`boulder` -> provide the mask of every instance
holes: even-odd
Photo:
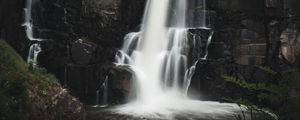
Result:
[[[134,88],[134,75],[131,69],[125,66],[117,66],[119,67],[114,67],[110,69],[108,76],[108,81],[109,79],[108,86],[108,92],[109,90],[108,97],[108,102],[114,104],[119,104],[128,102],[131,99],[135,96],[132,92]]]

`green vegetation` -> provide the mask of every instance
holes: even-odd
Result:
[[[27,104],[28,99],[26,90],[28,89],[29,83],[30,82],[26,81],[26,77],[25,73],[28,72],[26,63],[24,63],[21,57],[17,55],[17,53],[9,46],[2,40],[0,40],[0,94],[0,119],[2,120],[11,119],[11,120],[15,119],[15,120],[28,117],[25,113],[28,109],[28,102]],[[16,114],[19,113],[21,114]]]
[[[28,67],[26,63],[4,40],[0,40],[0,109],[0,120],[13,120],[44,119],[45,116],[48,119],[56,119],[58,116],[62,118],[65,111],[63,111],[67,105],[64,104],[69,104],[75,106],[81,106],[77,104],[74,105],[71,100],[73,100],[60,86],[57,79],[52,75],[48,74],[45,69],[37,68],[33,69]],[[73,111],[68,113],[71,117]],[[64,103],[60,103],[60,101],[64,101]]]
[[[240,104],[246,105],[250,107],[258,104],[262,104],[266,105],[263,107],[266,107],[270,109],[278,115],[281,120],[292,120],[297,119],[297,115],[299,114],[300,108],[300,97],[297,95],[294,96],[290,94],[298,88],[299,90],[300,82],[300,71],[296,69],[292,69],[285,71],[280,72],[276,72],[270,68],[269,67],[261,66],[256,66],[256,68],[264,71],[272,76],[273,81],[277,81],[274,83],[260,82],[254,83],[246,82],[248,81],[242,79],[227,75],[222,76],[226,82],[234,84],[242,88],[252,92],[255,93],[257,100],[255,101],[245,98],[234,99],[226,97],[224,97],[225,100],[233,102]],[[264,104],[264,103],[268,103],[269,104]]]

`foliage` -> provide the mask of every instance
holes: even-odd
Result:
[[[291,120],[297,118],[296,116],[291,117],[290,113],[294,114],[298,114],[297,111],[299,112],[300,110],[300,97],[298,96],[293,97],[295,98],[291,98],[290,93],[298,87],[299,89],[300,82],[299,77],[300,79],[300,71],[297,69],[290,69],[285,71],[277,72],[268,67],[264,66],[256,66],[256,68],[264,71],[272,76],[273,77],[270,78],[275,79],[276,83],[264,82],[251,83],[246,81],[246,80],[228,75],[223,75],[223,77],[225,81],[236,85],[242,88],[253,92],[256,93],[256,98],[259,100],[257,101],[263,103],[265,102],[269,103],[268,108],[270,108],[276,113],[280,116],[280,119],[289,119]],[[252,106],[257,104],[256,101],[253,101],[246,98],[233,99],[228,97],[223,99],[234,102],[245,105]]]
[[[0,119],[11,120],[26,118],[26,114],[21,114],[26,112],[28,103],[25,102],[29,100],[28,99],[26,94],[26,90],[28,87],[28,81],[27,83],[26,78],[24,75],[27,70],[26,69],[26,64],[21,60],[23,59],[19,56],[13,56],[17,54],[11,47],[7,45],[4,41],[0,40],[0,87],[0,115]],[[15,113],[20,113],[18,114]]]

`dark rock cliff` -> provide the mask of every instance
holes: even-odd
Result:
[[[95,92],[105,79],[105,78],[109,73],[109,69],[115,65],[112,64],[117,48],[121,47],[124,35],[130,32],[139,30],[139,25],[141,22],[145,1],[123,0],[114,0],[110,1],[106,0],[80,0],[76,1],[72,0],[33,0],[32,11],[32,16],[34,37],[44,39],[47,41],[41,42],[43,51],[39,54],[38,61],[40,66],[46,68],[49,72],[53,73],[58,77],[62,84],[71,89],[72,93],[86,103],[95,104]],[[1,0],[0,3],[0,37],[5,39],[25,60],[27,57],[29,47],[32,43],[26,38],[25,29],[22,25],[24,21],[24,9],[27,1],[21,1],[13,0],[9,1]],[[90,76],[90,79],[89,79],[85,76]],[[86,86],[81,85],[86,83]],[[74,74],[78,72],[81,74]]]
[[[22,1],[14,0],[9,0],[11,1],[4,0],[0,0],[0,37],[3,38],[16,49],[18,53],[22,54],[22,57],[26,57],[27,52],[29,48],[28,47],[29,42],[27,40],[25,32],[24,33],[25,29],[22,26],[24,20],[23,13],[24,15],[24,10],[23,10],[26,1],[20,0]]]
[[[95,104],[96,96],[96,92],[100,87],[105,78],[109,73],[109,69],[113,67],[114,57],[118,48],[120,48],[123,42],[123,37],[129,32],[139,30],[139,24],[141,23],[145,1],[121,0],[114,0],[110,1],[104,0],[89,0],[73,1],[69,0],[51,1],[44,1],[40,0],[33,7],[34,11],[33,20],[37,29],[36,35],[44,39],[50,40],[42,43],[43,52],[39,56],[39,60],[40,66],[47,68],[50,72],[54,73],[61,81],[64,84],[71,89],[73,93],[83,101],[90,104]],[[79,72],[81,74],[75,74]]]
[[[284,83],[279,82],[291,76],[285,74],[284,70],[299,69],[299,54],[300,56],[299,45],[300,40],[299,31],[299,8],[294,6],[299,1],[293,0],[210,0],[208,9],[216,14],[216,18],[212,21],[214,28],[215,34],[209,49],[208,60],[203,60],[198,62],[195,74],[192,79],[191,87],[189,91],[196,99],[226,101],[226,96],[236,100],[248,100],[259,106],[271,108],[278,112],[282,106],[290,106],[286,103],[294,103],[291,101],[298,101],[292,96],[286,94],[297,93],[299,97],[299,88],[287,87],[289,92],[285,93],[287,101],[280,101],[279,95],[268,100],[264,98],[260,99],[259,94],[264,93],[271,94],[263,90],[254,90],[247,87],[243,89],[242,85],[248,83],[258,86],[261,84],[271,84],[280,86]],[[281,119],[293,119],[297,118],[297,110],[293,108],[289,108],[292,113],[280,111]],[[237,82],[246,81],[237,85],[227,81],[229,76],[232,77],[233,81]],[[293,78],[293,81],[298,81],[298,78]]]

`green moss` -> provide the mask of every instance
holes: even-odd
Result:
[[[27,66],[19,55],[17,55],[17,53],[8,45],[7,44],[5,41],[1,40],[0,41],[0,55],[1,53],[0,58],[1,63],[0,66],[2,71],[5,70],[10,71],[23,72],[28,71],[26,70]]]
[[[26,64],[22,59],[7,43],[2,40],[0,40],[0,92],[0,119],[2,119],[9,120],[26,118],[26,112],[24,112],[28,110],[28,102],[27,104],[28,99],[27,95],[28,83],[26,80],[27,65]]]

